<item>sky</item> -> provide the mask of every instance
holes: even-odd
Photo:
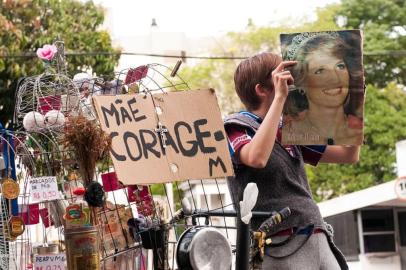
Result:
[[[94,0],[95,3],[100,4],[108,9],[110,16],[107,17],[107,24],[111,31],[113,37],[144,34],[149,31],[152,18],[155,18],[160,30],[170,32],[184,32],[188,37],[211,36],[215,36],[223,34],[230,31],[240,31],[245,28],[250,17],[256,26],[260,26],[274,24],[286,20],[290,23],[294,23],[300,18],[314,18],[315,11],[317,7],[322,7],[328,4],[340,2],[337,0],[284,0],[280,1],[274,0],[206,0],[202,1],[190,0]]]

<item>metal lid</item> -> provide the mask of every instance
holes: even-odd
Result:
[[[34,246],[33,249],[33,254],[43,255],[48,254],[58,254],[59,252],[59,244],[47,244],[49,245],[44,245]]]
[[[193,238],[190,245],[190,249],[189,258],[193,269],[206,270],[231,269],[232,261],[232,253],[231,246],[229,242],[225,236],[219,231],[215,228],[207,227],[199,230]]]

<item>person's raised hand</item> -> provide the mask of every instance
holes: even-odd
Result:
[[[298,62],[296,61],[283,61],[278,65],[272,73],[272,79],[275,91],[275,97],[281,97],[286,98],[288,94],[289,85],[293,84],[294,80],[289,70],[286,70],[286,68],[294,65]]]

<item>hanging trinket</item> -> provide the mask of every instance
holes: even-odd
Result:
[[[7,199],[12,200],[17,198],[19,194],[20,190],[18,183],[10,178],[5,178],[2,182],[2,190],[3,196]]]
[[[68,180],[70,181],[74,181],[78,180],[78,177],[75,171],[71,171],[68,176]]]
[[[12,237],[17,237],[21,235],[25,230],[25,225],[23,219],[17,216],[12,216],[9,221],[10,235]]]

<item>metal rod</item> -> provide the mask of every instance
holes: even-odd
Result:
[[[236,270],[248,270],[249,268],[250,245],[250,224],[245,224],[241,219],[240,213],[239,215],[238,213],[237,222],[237,237],[236,246],[238,247],[236,251]]]

